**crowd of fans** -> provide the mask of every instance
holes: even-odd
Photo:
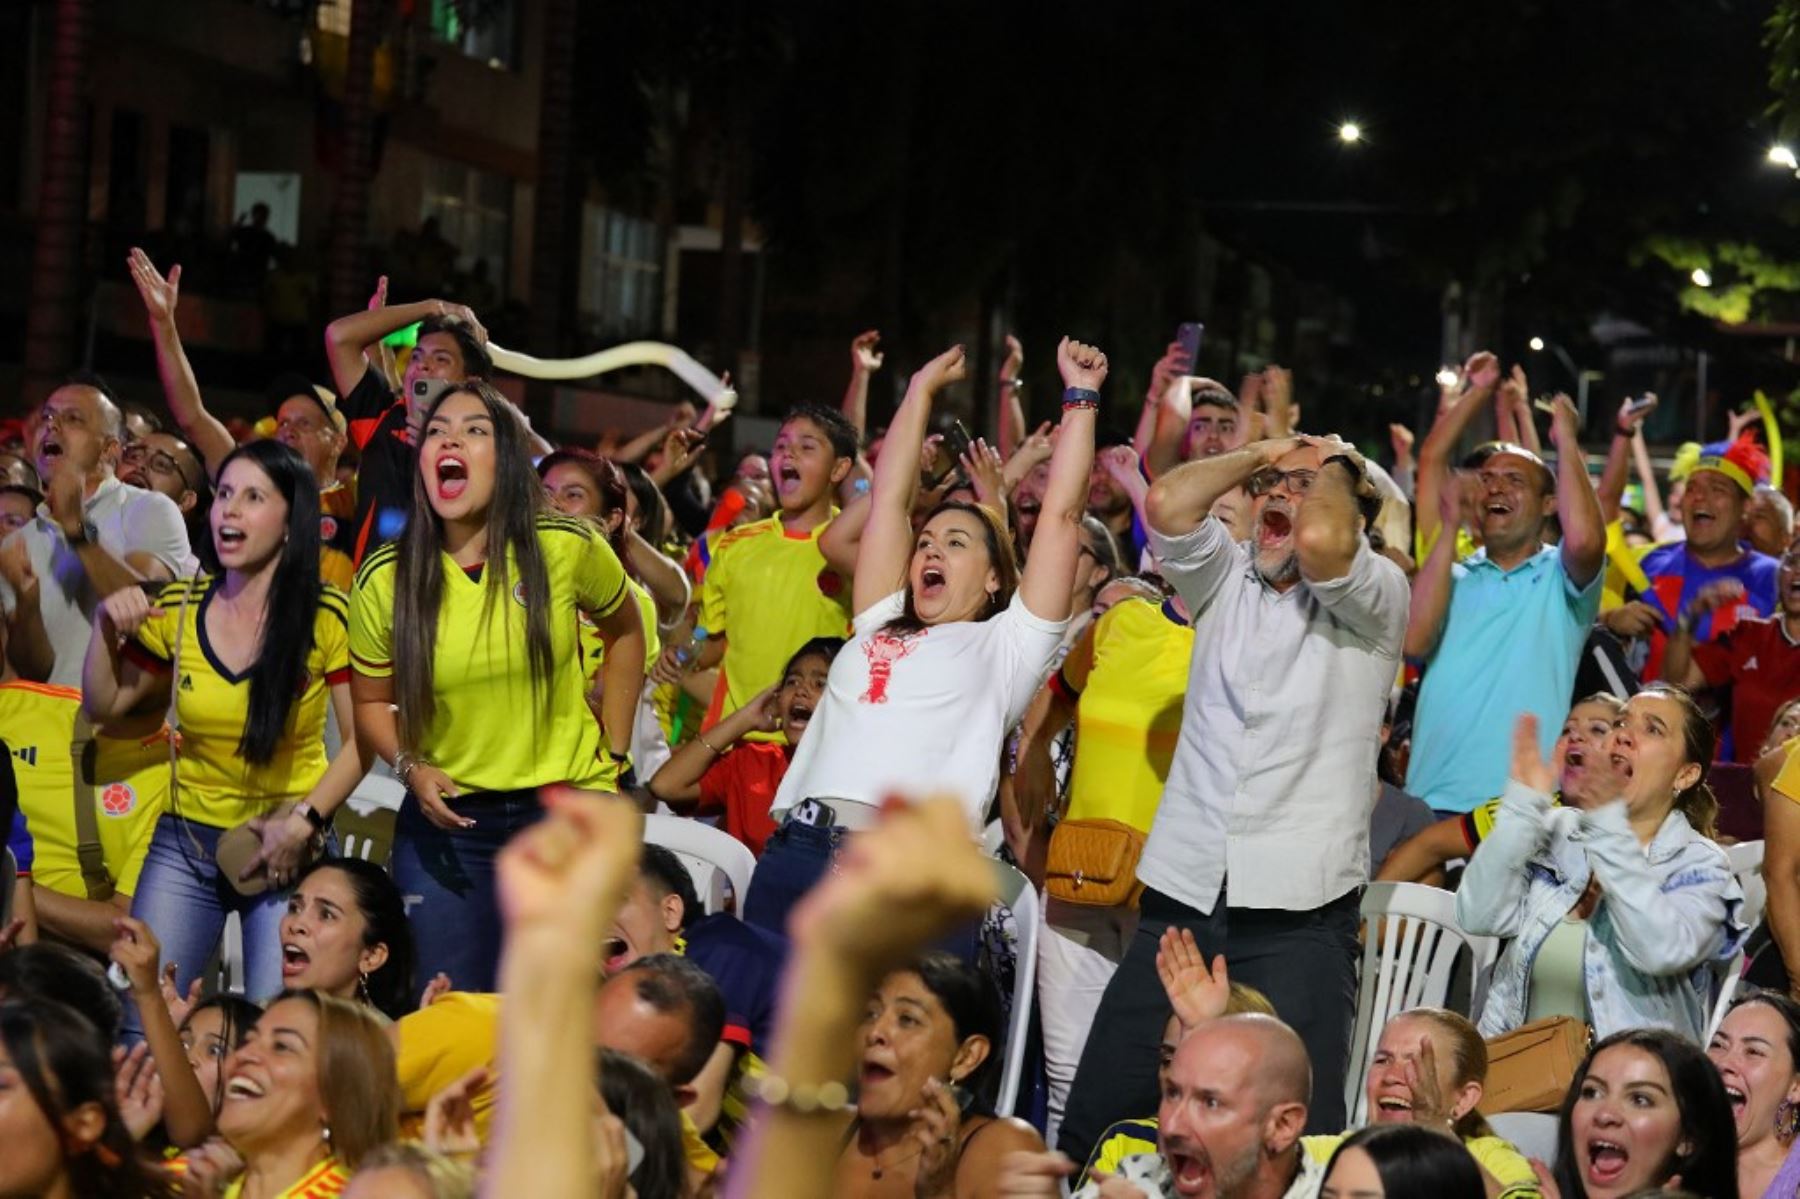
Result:
[[[180,275],[132,252],[167,409],[123,408],[99,377],[74,376],[0,434],[0,810],[15,871],[0,939],[0,1194],[41,1196],[880,1196],[1556,1197],[1800,1195],[1800,1011],[1779,962],[1800,960],[1800,660],[1800,547],[1766,448],[1742,421],[1656,476],[1640,431],[1654,398],[1622,403],[1602,472],[1591,477],[1574,406],[1479,352],[1456,374],[1428,431],[1396,428],[1387,467],[1326,431],[1304,432],[1291,377],[1273,365],[1233,389],[1196,376],[1179,341],[1157,363],[1133,431],[1108,433],[1105,352],[1064,338],[1056,421],[1028,427],[1019,342],[1008,338],[993,443],[933,414],[970,365],[958,346],[917,367],[886,429],[867,427],[867,391],[885,359],[875,332],[855,337],[843,402],[794,406],[771,444],[708,480],[696,464],[724,411],[678,408],[664,427],[593,449],[549,442],[499,389],[477,315],[454,302],[373,300],[325,329],[330,386],[291,376],[272,385],[260,437],[242,440],[207,407],[176,330]],[[1456,925],[1501,945],[1434,1005],[1400,1011],[1353,1049],[1369,880],[1453,888]],[[704,900],[683,857],[644,835],[646,813],[710,824],[757,859],[746,893]],[[1554,1113],[1554,1149],[1521,1150],[1489,1121],[1513,1110]],[[1723,847],[1761,837],[1767,921]],[[1712,1027],[1731,965],[1751,953],[1773,988],[1745,987]],[[1528,1103],[1519,1084],[1551,1042],[1575,1047]],[[386,822],[353,801],[383,775],[406,793]],[[412,327],[414,348],[397,364],[383,343]],[[998,901],[1019,874],[1039,902]]]

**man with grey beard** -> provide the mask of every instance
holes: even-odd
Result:
[[[1369,548],[1364,532],[1380,503],[1360,455],[1340,439],[1302,436],[1257,442],[1232,452],[1183,464],[1156,480],[1146,504],[1152,549],[1192,615],[1195,638],[1182,726],[1166,789],[1137,870],[1143,892],[1138,931],[1102,1000],[1071,1093],[1059,1147],[1075,1161],[1085,1161],[1096,1137],[1112,1122],[1150,1110],[1157,1100],[1155,1047],[1171,1009],[1157,976],[1157,942],[1171,925],[1191,930],[1205,955],[1225,954],[1232,978],[1263,991],[1305,1043],[1316,1081],[1309,1129],[1336,1131],[1345,1123],[1342,1098],[1354,1010],[1359,890],[1368,879],[1368,840],[1380,729],[1407,622],[1408,586],[1401,568]],[[1234,543],[1211,509],[1218,496],[1242,484],[1251,496],[1251,539]]]

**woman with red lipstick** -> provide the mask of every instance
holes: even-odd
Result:
[[[1551,1186],[1543,1188],[1547,1199],[1619,1199],[1659,1188],[1716,1199],[1739,1199],[1733,1116],[1718,1074],[1703,1053],[1686,1038],[1661,1030],[1641,1029],[1619,1033],[1598,1042],[1578,1069],[1559,1114],[1558,1153]]]
[[[1737,1141],[1737,1170],[1740,1193],[1750,1199],[1790,1199],[1800,1192],[1800,1151],[1794,1147],[1800,1128],[1800,1005],[1784,994],[1755,990],[1735,1003],[1708,1045],[1707,1055],[1719,1072],[1735,1122]]]
[[[788,908],[820,878],[847,833],[870,826],[885,796],[896,793],[956,795],[963,804],[972,836],[982,825],[998,785],[1001,747],[1008,730],[1019,722],[1055,658],[1067,623],[1079,556],[1079,528],[1088,491],[1096,413],[1108,363],[1099,349],[1064,339],[1057,354],[1064,384],[1063,415],[1028,563],[1021,574],[1003,516],[978,504],[940,503],[915,535],[910,513],[934,396],[967,375],[963,348],[955,347],[918,369],[888,431],[876,470],[853,582],[853,641],[834,660],[825,695],[770,808],[780,826],[768,842],[746,905],[746,919],[781,932]]]
[[[1602,748],[1603,765],[1613,776],[1602,793],[1612,798],[1583,809],[1553,807],[1550,792],[1555,773],[1537,752],[1534,719],[1522,716],[1514,736],[1512,775],[1494,826],[1471,859],[1457,894],[1457,917],[1469,932],[1512,938],[1497,965],[1478,1027],[1489,1038],[1538,1019],[1564,1015],[1587,1024],[1600,1036],[1635,1028],[1665,1028],[1698,1040],[1706,1025],[1716,964],[1736,953],[1745,935],[1737,916],[1744,899],[1723,850],[1710,839],[1718,804],[1704,782],[1715,749],[1712,725],[1685,692],[1659,683],[1632,697]]]
[[[267,440],[248,443],[224,460],[210,516],[217,572],[164,586],[152,601],[137,587],[115,592],[98,608],[83,673],[83,710],[97,722],[113,720],[173,690],[179,726],[175,778],[168,810],[156,824],[133,901],[133,914],[151,927],[183,990],[209,959],[231,910],[241,914],[248,992],[258,1000],[281,989],[279,926],[287,887],[365,770],[351,729],[347,604],[342,593],[320,583],[318,491],[310,470],[292,448]],[[259,834],[260,850],[235,878],[226,878],[215,859],[226,831],[244,824]],[[333,705],[346,738],[338,754],[328,762],[323,744],[327,701]]]
[[[352,684],[359,741],[389,761],[408,790],[397,824],[391,871],[403,894],[420,897],[411,912],[421,975],[447,974],[464,990],[492,991],[502,932],[494,892],[494,858],[512,835],[541,816],[536,789],[554,782],[611,792],[632,775],[628,746],[645,671],[644,632],[620,560],[590,523],[544,512],[543,489],[530,460],[525,431],[510,405],[486,383],[471,381],[441,395],[424,417],[410,517],[400,541],[371,552],[358,574],[352,601]],[[576,631],[583,614],[595,622],[604,645],[602,722],[591,713]]]

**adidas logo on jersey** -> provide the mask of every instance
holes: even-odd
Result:
[[[191,674],[184,672],[179,685],[181,691],[191,692],[195,689]]]
[[[36,746],[26,746],[12,751],[12,756],[31,766],[36,765],[38,751]]]

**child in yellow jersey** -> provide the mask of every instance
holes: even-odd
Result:
[[[856,430],[839,412],[810,403],[793,409],[783,422],[770,455],[772,478],[781,510],[777,515],[728,532],[716,542],[702,589],[700,622],[711,635],[690,669],[705,670],[722,665],[721,680],[705,725],[709,727],[779,681],[789,657],[801,644],[818,637],[844,638],[850,630],[850,582],[828,564],[819,541],[834,514],[833,492],[854,467],[857,450]],[[681,669],[665,659],[655,674],[659,682],[676,682]]]
[[[172,689],[179,730],[176,778],[151,842],[133,902],[133,915],[147,923],[177,971],[181,989],[209,958],[230,911],[241,914],[248,990],[257,999],[280,989],[279,925],[289,885],[307,857],[316,852],[329,821],[364,773],[353,735],[329,763],[322,746],[327,702],[337,706],[340,728],[350,730],[348,620],[345,597],[320,583],[317,485],[304,461],[286,445],[267,440],[249,443],[226,458],[210,516],[218,573],[167,585],[152,600],[136,587],[113,593],[98,609],[83,672],[83,706],[91,720],[103,722],[160,705]],[[235,878],[225,878],[215,858],[224,833],[244,824],[258,836],[260,847]]]
[[[460,990],[493,990],[500,929],[493,884],[495,857],[511,836],[540,817],[537,789],[553,782],[606,791],[630,783],[629,739],[645,671],[643,627],[619,559],[590,523],[542,513],[543,496],[519,421],[506,401],[485,384],[472,383],[442,394],[425,416],[410,516],[401,540],[370,553],[359,571],[352,600],[351,643],[358,742],[392,762],[408,793],[397,822],[391,871],[410,903],[421,978],[445,972]],[[601,723],[587,705],[588,683],[576,645],[580,613],[596,621],[604,648]]]
[[[0,683],[0,722],[19,794],[19,803],[31,855],[29,874],[32,908],[39,928],[98,952],[105,952],[115,935],[112,920],[129,911],[152,831],[163,809],[168,787],[167,745],[159,734],[146,744],[142,739],[97,735],[81,716],[81,693],[76,689],[16,681]],[[83,861],[77,803],[92,806],[98,853]]]

